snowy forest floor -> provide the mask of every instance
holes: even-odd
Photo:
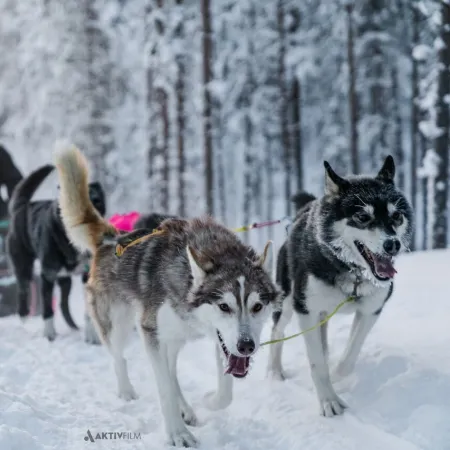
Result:
[[[213,344],[205,340],[189,343],[182,351],[179,364],[180,383],[202,424],[193,430],[205,450],[362,450],[448,450],[450,446],[450,339],[448,271],[450,251],[407,254],[399,262],[395,292],[364,347],[354,374],[335,387],[350,406],[343,416],[330,419],[320,417],[301,338],[285,344],[284,363],[290,377],[285,383],[265,379],[268,348],[260,349],[248,379],[235,381],[234,401],[227,410],[212,413],[202,405],[204,393],[215,389],[216,375]],[[84,448],[161,450],[167,448],[152,371],[136,334],[128,350],[130,376],[139,396],[138,400],[127,403],[117,397],[115,379],[109,356],[104,348],[85,345],[81,332],[70,332],[58,314],[57,323],[58,339],[51,344],[41,337],[42,325],[40,318],[32,318],[23,326],[16,317],[0,318],[0,450],[79,450]],[[338,316],[332,320],[330,327],[331,359],[334,363],[344,347],[349,330],[350,317]],[[99,432],[122,432],[141,433],[141,440],[98,440],[94,443],[84,440],[88,428],[94,436]],[[77,283],[72,293],[71,308],[79,324],[83,324],[84,305],[81,285]],[[287,330],[294,333],[297,329],[294,319]],[[266,325],[262,339],[269,337],[270,325]]]

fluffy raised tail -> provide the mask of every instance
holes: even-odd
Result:
[[[55,150],[54,162],[58,172],[60,191],[59,201],[61,212],[61,216],[69,238],[74,245],[81,251],[89,251],[94,254],[103,241],[104,237],[118,234],[117,230],[99,215],[91,201],[89,195],[88,174],[89,176],[87,160],[78,148],[72,145],[58,144]]]

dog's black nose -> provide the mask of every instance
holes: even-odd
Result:
[[[239,353],[245,356],[251,355],[255,350],[255,342],[250,338],[243,338],[238,340],[237,347]]]
[[[400,251],[401,245],[400,241],[397,239],[389,239],[384,242],[383,247],[385,252],[390,255],[393,256],[397,255]]]

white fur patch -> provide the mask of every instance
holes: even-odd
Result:
[[[196,339],[207,333],[206,330],[200,326],[193,316],[190,317],[191,320],[184,320],[171,306],[167,300],[158,310],[157,322],[158,324],[158,334],[160,339],[165,342],[172,340],[180,340],[180,341]],[[204,312],[209,311],[210,305],[205,305],[205,308],[198,308],[198,313],[200,309]]]
[[[255,292],[251,292],[248,297],[247,302],[247,306],[250,311],[256,303],[259,303],[260,299],[259,293]]]
[[[202,283],[204,279],[205,275],[204,271],[201,268],[197,263],[189,247],[187,245],[186,250],[193,278],[193,284],[192,289],[194,290],[198,288]]]
[[[354,286],[352,282],[348,283],[339,283],[340,288],[328,285],[321,280],[310,274],[305,291],[306,303],[306,308],[317,313],[324,311],[329,312],[333,311],[339,303],[345,300],[348,296],[352,294]],[[370,314],[376,311],[383,305],[389,289],[389,284],[385,283],[383,287],[377,286],[368,280],[364,280],[358,289],[358,294],[363,297],[356,303],[348,303],[341,308],[338,312],[346,314],[353,313],[358,310],[366,314]]]
[[[89,226],[85,224],[80,225],[68,227],[68,232],[70,239],[74,245],[78,248],[83,251],[87,250],[91,250],[91,243],[90,239]]]
[[[368,204],[364,205],[362,209],[370,215],[373,216],[374,212],[374,207],[371,205],[366,205]]]
[[[238,279],[238,281],[240,288],[240,299],[242,303],[243,303],[245,296],[245,278],[244,276],[240,276]]]
[[[223,295],[222,299],[222,302],[227,304],[232,310],[233,312],[237,312],[238,307],[238,303],[237,299],[233,293],[231,292],[227,292]]]
[[[391,214],[395,211],[396,211],[396,205],[392,203],[388,203],[387,206],[388,213]]]

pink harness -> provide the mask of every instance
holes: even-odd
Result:
[[[134,211],[126,214],[116,214],[112,216],[109,220],[110,223],[118,229],[122,231],[131,232],[133,229],[135,222],[139,219],[140,215],[139,213]]]

